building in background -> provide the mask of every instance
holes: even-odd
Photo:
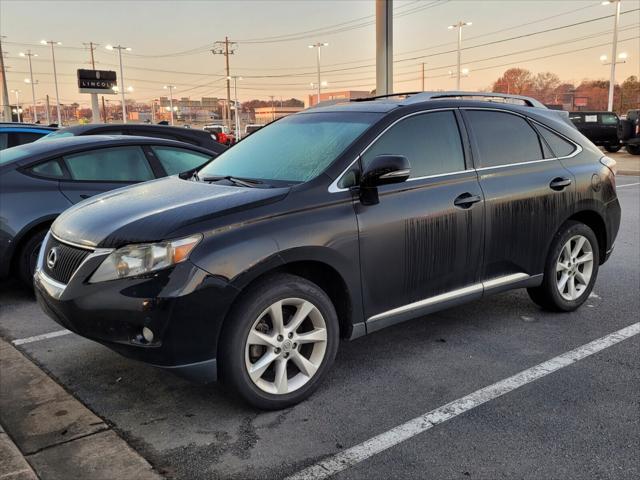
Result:
[[[320,102],[331,100],[343,99],[346,100],[362,98],[366,98],[371,96],[370,92],[366,91],[359,91],[345,90],[347,91],[327,92],[322,92],[320,96]],[[317,101],[317,94],[309,94],[307,100],[304,106],[309,107],[316,105]]]
[[[255,123],[260,124],[266,124],[277,119],[284,117],[288,115],[302,111],[305,108],[301,107],[279,106],[269,106],[267,107],[259,107],[254,109]]]

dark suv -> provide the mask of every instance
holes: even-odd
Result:
[[[304,399],[322,380],[334,360],[340,338],[353,339],[412,318],[509,289],[526,288],[534,302],[549,310],[572,311],[589,297],[600,265],[610,256],[622,214],[615,190],[614,162],[554,112],[525,97],[440,92],[401,95],[316,108],[292,115],[259,130],[196,172],[149,182],[96,197],[70,208],[55,221],[41,249],[34,282],[41,307],[62,326],[129,356],[203,381],[220,377],[255,407],[281,408]],[[486,97],[503,103],[481,101]]]
[[[618,133],[619,117],[613,112],[583,111],[577,112],[570,112],[569,117],[579,131],[596,145],[604,147],[609,152],[613,153],[619,151],[622,147],[618,137]]]
[[[637,109],[633,110],[629,110],[626,115],[625,119],[620,120],[618,128],[618,137],[625,145],[627,152],[633,155],[640,155],[640,110]]]

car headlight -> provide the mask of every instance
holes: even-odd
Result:
[[[113,251],[102,263],[89,279],[89,283],[93,283],[147,274],[156,271],[172,266],[186,260],[193,249],[202,239],[201,234],[175,240],[146,244],[129,245]]]

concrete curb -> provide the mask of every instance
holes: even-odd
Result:
[[[5,432],[0,427],[0,479],[5,480],[38,480],[37,476],[22,454],[17,447]]]
[[[0,458],[4,459],[4,449],[12,453],[12,460],[19,462],[15,455],[20,455],[23,467],[28,462],[41,480],[50,480],[78,478],[97,479],[134,478],[142,480],[157,480],[161,478],[146,460],[136,452],[104,422],[11,345],[0,339],[0,423],[8,435],[1,433],[0,446],[2,454]],[[14,449],[5,445],[5,438],[15,442]],[[4,480],[5,468],[2,459],[0,477]],[[34,475],[15,478],[24,479],[38,478]]]

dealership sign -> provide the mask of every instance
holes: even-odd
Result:
[[[116,92],[112,89],[117,86],[116,72],[112,71],[78,69],[77,73],[78,77],[79,93],[115,94]]]

